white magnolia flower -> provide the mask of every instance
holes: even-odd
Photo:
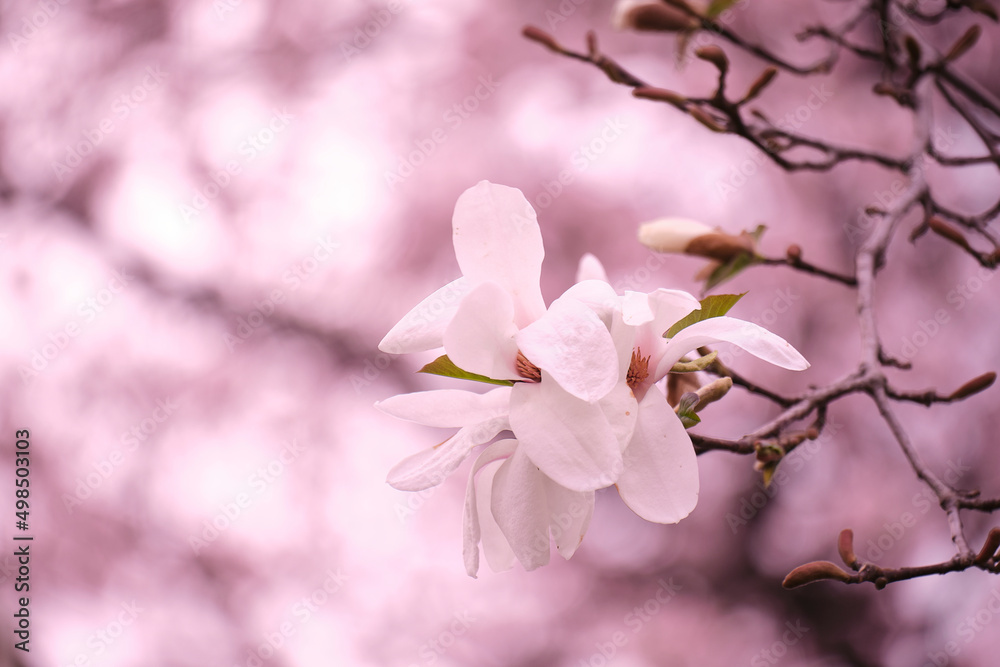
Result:
[[[625,503],[642,518],[659,523],[675,523],[689,514],[697,503],[699,485],[695,453],[690,438],[657,384],[683,356],[702,345],[731,342],[766,361],[791,370],[804,370],[809,364],[789,343],[755,324],[728,317],[715,317],[690,325],[668,340],[662,336],[673,324],[701,305],[692,295],[676,290],[658,289],[648,294],[629,292],[619,297],[605,281],[587,280],[572,287],[562,296],[588,305],[606,323],[614,341],[619,372],[617,386],[603,399],[593,403],[571,402],[554,389],[529,395],[516,385],[511,394],[511,425],[526,453],[544,473],[568,488],[582,490],[595,483],[592,462],[612,460],[617,463],[612,479]],[[594,423],[604,419],[618,435],[619,452],[609,438],[590,438]],[[580,274],[603,274],[596,259],[588,256],[581,264]]]
[[[621,468],[621,455],[627,434],[613,423],[614,414],[584,409],[600,400],[614,407],[627,399],[627,390],[617,389],[619,369],[614,344],[607,326],[591,308],[573,298],[559,298],[546,310],[539,288],[541,264],[544,254],[535,213],[519,190],[483,181],[460,195],[453,219],[454,247],[464,277],[437,291],[406,316],[382,340],[379,348],[388,352],[420,351],[442,346],[450,360],[462,370],[499,380],[515,381],[509,413],[522,424],[550,417],[546,412],[536,414],[535,406],[544,404],[565,421],[581,418],[565,436],[576,441],[568,459],[559,450],[553,458],[544,442],[529,437],[525,443],[527,455],[553,480],[578,492],[592,491],[612,484]],[[462,438],[449,452],[468,455],[467,438]],[[452,296],[448,307],[436,306],[444,300],[445,290]]]
[[[729,342],[784,368],[805,369],[809,364],[784,340],[751,323],[722,316],[691,324],[667,341],[663,332],[701,305],[688,293],[665,289],[616,295],[598,259],[587,255],[580,264],[579,281],[546,309],[538,286],[543,252],[536,215],[519,191],[483,181],[460,196],[453,220],[454,246],[463,277],[438,290],[405,316],[380,343],[380,350],[397,353],[443,348],[451,361],[463,371],[514,384],[480,394],[457,390],[430,391],[392,397],[376,405],[386,413],[430,426],[459,428],[459,432],[441,444],[405,459],[391,470],[387,481],[397,489],[418,491],[438,484],[478,447],[510,430],[515,437],[490,444],[480,453],[470,474],[465,517],[465,562],[470,575],[477,573],[480,543],[493,570],[508,569],[516,559],[529,570],[548,562],[550,537],[563,557],[569,558],[579,544],[592,516],[594,491],[615,484],[625,503],[645,520],[669,524],[688,516],[697,502],[699,483],[694,449],[684,427],[656,385],[685,354],[704,344]]]

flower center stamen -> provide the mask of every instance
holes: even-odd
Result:
[[[529,361],[519,349],[516,359],[516,369],[519,376],[530,382],[541,382],[541,370]]]
[[[632,354],[630,364],[626,378],[626,382],[630,389],[634,389],[640,384],[647,379],[649,375],[648,366],[651,355],[643,357],[641,354],[641,348],[636,348]]]

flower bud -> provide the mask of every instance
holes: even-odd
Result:
[[[632,93],[634,97],[639,98],[666,102],[678,107],[683,108],[687,101],[687,98],[679,93],[667,89],[646,86],[635,88]]]
[[[638,236],[640,243],[657,252],[672,252],[700,256],[725,262],[741,254],[754,252],[752,239],[745,236],[735,236],[713,229],[702,223],[688,219],[676,218],[666,218],[641,225]]]
[[[612,23],[616,29],[629,29],[641,31],[668,32],[677,32],[693,30],[700,26],[700,22],[695,18],[687,15],[680,10],[662,3],[648,0],[619,0],[613,10]]]
[[[978,376],[967,382],[957,389],[950,395],[948,396],[948,400],[955,401],[966,398],[982,391],[990,387],[996,379],[996,373],[991,371]]]
[[[982,30],[978,24],[974,24],[956,41],[945,56],[945,61],[954,61],[963,55],[973,47],[977,42],[981,34]]]
[[[983,565],[989,562],[997,553],[1000,548],[1000,528],[993,527],[990,531],[984,544],[981,550],[974,561],[977,565]]]
[[[844,582],[850,581],[851,576],[833,563],[828,561],[815,561],[796,568],[786,576],[782,583],[783,588],[789,589],[826,579],[832,579]]]
[[[853,531],[850,529],[845,529],[840,532],[838,543],[838,551],[841,558],[845,564],[853,569],[857,570],[859,564],[858,559],[855,553],[853,543]]]
[[[707,45],[696,50],[695,54],[698,58],[711,63],[724,75],[728,71],[729,65],[728,59],[722,49],[714,45]]]
[[[696,411],[700,411],[705,407],[710,404],[723,398],[733,386],[732,378],[727,377],[721,377],[702,387],[697,390],[697,394],[700,400]]]

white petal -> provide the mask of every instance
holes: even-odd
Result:
[[[462,463],[476,446],[490,441],[501,432],[510,428],[507,417],[503,416],[465,427],[446,441],[404,459],[390,470],[386,480],[394,488],[405,491],[420,491],[438,485]]]
[[[488,282],[478,285],[466,295],[444,333],[444,347],[449,358],[461,369],[496,379],[519,379],[516,369],[517,346],[514,339],[517,329],[514,323],[514,310],[510,295],[495,283]]]
[[[586,401],[596,401],[608,393],[618,381],[618,355],[612,338],[606,326],[590,308],[573,299],[562,297],[554,302],[542,318],[518,332],[516,339],[518,347],[528,360],[545,371],[569,393]]]
[[[395,417],[433,427],[461,427],[494,418],[508,413],[511,387],[499,387],[482,394],[464,390],[451,389],[427,391],[396,395],[376,403],[375,407],[384,412]]]
[[[550,546],[548,508],[545,483],[545,477],[524,453],[519,446],[510,457],[505,461],[496,474],[492,492],[492,513],[508,544],[524,568],[529,571],[548,563],[550,556]]]
[[[668,342],[662,358],[656,370],[655,377],[660,378],[686,353],[703,345],[723,342],[732,343],[765,361],[790,370],[803,370],[810,365],[795,348],[782,338],[751,322],[723,316],[708,319],[694,324],[682,330]]]
[[[619,444],[619,450],[624,451],[632,437],[639,413],[637,401],[632,391],[623,380],[610,392],[598,402]]]
[[[600,405],[583,401],[567,393],[543,371],[541,383],[518,383],[512,390],[510,420],[511,426],[525,453],[542,472],[558,483],[572,490],[584,492],[606,487],[614,483],[622,469],[622,456],[615,430],[609,423]]]
[[[545,309],[539,286],[541,266],[544,255],[542,240],[535,212],[519,190],[482,181],[466,191],[457,200],[453,220],[453,238],[457,260],[464,276],[474,283],[489,282],[497,283],[512,296],[515,310],[515,321],[520,328],[541,316]]]
[[[618,490],[625,504],[643,519],[658,523],[676,523],[688,515],[697,504],[699,485],[696,454],[690,439],[679,419],[668,405],[658,387],[654,386],[649,388],[639,407],[639,419],[631,442],[624,453],[624,471],[617,481]]]
[[[446,285],[427,297],[404,316],[386,335],[378,346],[381,351],[393,354],[410,353],[434,349],[442,346],[444,331],[456,311],[463,296],[471,289],[472,285],[466,278],[462,277]]]
[[[577,283],[589,280],[595,280],[609,283],[604,267],[598,258],[592,254],[587,253],[582,256],[579,264],[576,279]]]
[[[594,509],[594,492],[577,492],[564,488],[545,476],[545,486],[548,503],[550,530],[558,552],[567,560],[573,555],[579,546],[588,528]]]
[[[607,282],[599,280],[585,280],[572,285],[556,302],[570,299],[581,302],[595,312],[608,329],[613,318],[621,309],[621,298]]]
[[[471,471],[467,486],[463,520],[463,553],[466,569],[469,576],[476,578],[479,567],[479,544],[481,540],[491,567],[495,571],[509,570],[516,558],[489,512],[491,501],[490,496],[493,478],[502,461],[513,453],[518,444],[516,440],[501,440],[485,449],[476,460]],[[490,464],[494,464],[485,479],[477,480],[477,473]],[[483,505],[487,511],[487,516],[481,516],[479,507]]]

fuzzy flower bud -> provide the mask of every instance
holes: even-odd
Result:
[[[652,2],[648,0],[619,0],[613,8],[612,22],[615,28],[642,31],[667,32],[676,32],[693,30],[701,24],[694,17],[686,15],[680,10],[659,2]]]
[[[752,238],[745,236],[734,236],[709,227],[702,223],[688,219],[674,218],[666,218],[641,225],[638,235],[640,243],[655,251],[679,253],[701,256],[720,261],[725,262],[740,254],[754,252]]]

